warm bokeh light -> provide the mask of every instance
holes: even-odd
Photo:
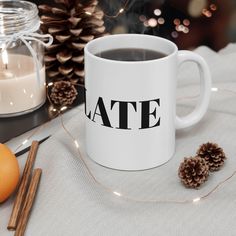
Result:
[[[155,8],[154,13],[156,16],[160,16],[162,12],[161,11],[160,9],[156,9]]]
[[[161,17],[159,18],[158,18],[157,22],[161,25],[165,23],[165,19]]]
[[[177,38],[178,36],[178,32],[174,31],[171,33],[171,35],[173,38]]]
[[[185,26],[189,26],[190,25],[190,21],[188,19],[184,19],[183,22],[183,23]]]
[[[212,11],[216,11],[217,10],[217,6],[215,4],[211,4],[210,7],[210,8]]]
[[[143,22],[146,20],[146,16],[144,15],[140,15],[139,18],[140,21]]]
[[[180,20],[177,18],[176,19],[175,18],[173,22],[175,25],[179,25],[180,24]]]
[[[148,21],[148,25],[151,27],[156,27],[157,25],[157,20],[153,18],[150,18]]]

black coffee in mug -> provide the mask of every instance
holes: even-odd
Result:
[[[96,54],[96,56],[106,59],[114,60],[119,61],[145,61],[163,58],[163,57],[167,56],[164,53],[153,50],[136,48],[122,48],[118,49],[115,49],[103,51],[99,53]]]

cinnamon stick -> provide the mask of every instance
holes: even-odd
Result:
[[[8,225],[8,230],[15,230],[16,228],[19,217],[23,204],[27,190],[28,184],[29,184],[30,176],[32,171],[36,156],[39,144],[37,141],[33,141],[31,145],[31,146],[27,159],[22,176],[17,194],[14,204],[10,219]]]
[[[40,179],[41,177],[42,169],[35,169],[33,173],[32,179],[31,179],[30,183],[26,197],[22,211],[21,215],[20,216],[19,222],[16,229],[15,236],[23,236],[26,229],[27,224],[30,214],[35,198],[39,184]]]

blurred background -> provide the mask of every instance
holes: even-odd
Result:
[[[108,32],[113,34],[122,33],[138,33],[156,35],[167,38],[173,41],[178,45],[179,49],[192,49],[200,45],[206,45],[217,51],[224,47],[230,42],[236,42],[236,0],[152,0],[98,0],[99,6],[105,13],[105,24]],[[39,4],[45,3],[48,4],[58,0],[29,0]],[[69,2],[78,1],[91,1],[89,0],[64,0]],[[121,10],[120,14],[116,14]]]
[[[118,33],[138,33],[156,35],[167,38],[175,42],[180,49],[191,49],[201,45],[206,45],[217,51],[224,47],[230,42],[236,42],[236,0],[160,0],[132,0],[128,1],[124,0],[100,0],[99,2],[100,6],[107,15],[115,15],[120,8],[122,13],[116,17],[105,17],[105,22],[108,32],[115,34]]]

